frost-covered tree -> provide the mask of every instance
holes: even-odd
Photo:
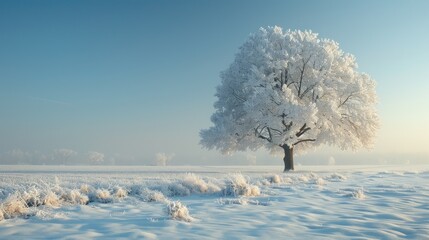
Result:
[[[323,144],[339,146],[342,150],[349,149],[355,150],[362,147],[369,148],[372,144],[379,122],[375,107],[376,102],[375,83],[368,74],[359,72],[354,56],[342,51],[337,42],[327,39],[320,39],[317,34],[310,31],[289,30],[284,31],[278,26],[261,29],[250,37],[240,48],[232,64],[221,74],[222,84],[217,87],[215,107],[216,111],[211,118],[214,126],[201,132],[201,144],[210,149],[215,148],[225,153],[250,149],[255,150],[263,146],[273,153],[280,152],[284,154],[285,171],[293,170],[293,154]]]
[[[173,154],[159,153],[157,153],[156,155],[155,164],[158,166],[166,166],[171,160],[174,156],[174,152]]]
[[[104,154],[99,152],[93,151],[92,151],[88,153],[88,159],[90,163],[95,164],[100,164],[104,162]]]
[[[62,148],[64,149],[56,149],[54,150],[52,155],[52,159],[54,163],[61,163],[66,165],[69,164],[69,159],[78,154],[74,150],[68,149]]]

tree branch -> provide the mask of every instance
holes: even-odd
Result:
[[[273,103],[274,103],[278,106],[282,105],[281,104],[281,101],[280,103],[276,102],[276,99],[275,101],[274,96],[270,95],[270,97]]]
[[[303,78],[305,66],[305,64],[304,64],[302,69],[301,72],[300,77],[299,86],[297,90],[298,90],[298,96],[299,98],[301,94],[301,90]]]
[[[270,130],[265,125],[259,132],[259,127],[261,126],[257,126],[255,129],[255,135],[259,138],[266,140],[269,142],[272,142],[272,138]],[[263,135],[262,134],[262,130],[263,132],[265,128],[267,128],[269,136],[270,137],[267,137]]]
[[[308,59],[305,62],[303,59],[303,66],[301,70],[300,77],[298,92],[298,97],[301,98],[301,91],[302,85],[305,69],[307,64],[311,58],[311,54]]]
[[[269,136],[270,142],[272,142],[272,135],[269,127],[267,127],[267,129]]]
[[[305,95],[305,94],[314,88],[318,83],[316,83],[306,88],[302,94],[301,93],[300,99],[302,99]]]
[[[311,130],[311,129],[310,127],[306,127],[306,123],[305,123],[296,134],[296,137],[300,137],[301,136],[306,132],[309,130]]]
[[[314,103],[318,100],[319,96],[320,95],[315,95],[315,92],[313,88],[312,95],[312,100]]]
[[[284,132],[285,132],[289,131],[293,123],[292,122],[292,121],[288,123],[290,124],[286,124],[285,119],[287,115],[284,113],[281,115],[282,119],[282,123],[285,127]]]
[[[312,142],[316,141],[316,139],[303,139],[298,141],[291,145],[294,146],[298,144],[303,142],[307,142],[311,141]]]
[[[230,89],[232,92],[232,94],[235,98],[244,103],[246,100],[242,97],[241,97],[236,93],[234,89],[230,87]]]
[[[341,104],[337,107],[339,108],[345,104],[353,95],[355,93],[350,93],[349,97],[348,95],[347,98],[342,102],[339,103]]]
[[[277,132],[280,136],[283,132],[277,129],[271,128],[267,128],[270,129],[275,132]]]

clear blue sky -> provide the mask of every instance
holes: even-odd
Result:
[[[6,157],[12,149],[48,153],[55,149],[70,148],[83,155],[89,151],[97,151],[116,158],[117,163],[134,161],[144,163],[152,160],[157,152],[175,153],[175,164],[225,164],[228,160],[239,164],[245,153],[234,158],[224,157],[213,151],[205,151],[198,145],[200,129],[209,127],[213,108],[215,88],[220,82],[219,73],[231,63],[239,46],[260,27],[277,25],[287,29],[311,29],[322,37],[338,41],[342,49],[355,55],[361,71],[367,72],[378,82],[379,108],[382,124],[374,151],[354,154],[340,153],[333,149],[322,149],[303,158],[304,159],[333,156],[337,159],[355,159],[361,156],[378,161],[393,154],[428,158],[429,108],[429,1],[206,1],[202,0],[188,1],[37,1],[3,0],[0,5],[0,156]],[[257,154],[257,163],[281,163],[280,159],[273,158],[262,152]]]

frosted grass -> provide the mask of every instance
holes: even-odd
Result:
[[[381,239],[404,238],[425,239],[429,234],[429,208],[427,204],[429,197],[429,166],[411,167],[376,167],[372,166],[338,167],[310,167],[291,173],[279,173],[276,167],[177,167],[150,168],[136,167],[130,168],[120,167],[118,171],[105,167],[89,168],[81,167],[50,167],[46,169],[28,168],[24,166],[0,166],[0,238],[23,238],[27,236],[41,236],[38,229],[46,229],[42,238],[89,238],[100,237],[123,238],[173,238],[177,237],[211,239],[219,238],[278,237],[330,239],[371,238]]]

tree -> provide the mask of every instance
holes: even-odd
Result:
[[[104,154],[99,152],[93,151],[92,151],[88,153],[88,159],[90,163],[95,164],[100,164],[104,162]]]
[[[317,34],[310,31],[289,30],[283,31],[280,27],[261,28],[242,45],[232,64],[220,76],[222,81],[216,90],[215,112],[211,118],[214,126],[200,132],[201,144],[208,149],[214,148],[226,153],[237,151],[252,150],[264,147],[274,153],[284,153],[284,171],[294,170],[293,154],[324,144],[339,146],[342,150],[350,149],[355,150],[362,147],[371,148],[378,125],[378,116],[375,109],[376,97],[374,80],[367,74],[358,72],[355,57],[341,50],[337,42],[327,39],[319,39]]]
[[[78,153],[73,150],[69,149],[64,149],[64,148],[62,149],[56,149],[53,151],[52,158],[55,164],[56,163],[62,163],[66,165],[69,164],[69,159],[76,155]]]
[[[158,166],[166,166],[171,160],[174,156],[174,152],[173,154],[159,153],[157,153],[156,155],[155,164]]]

